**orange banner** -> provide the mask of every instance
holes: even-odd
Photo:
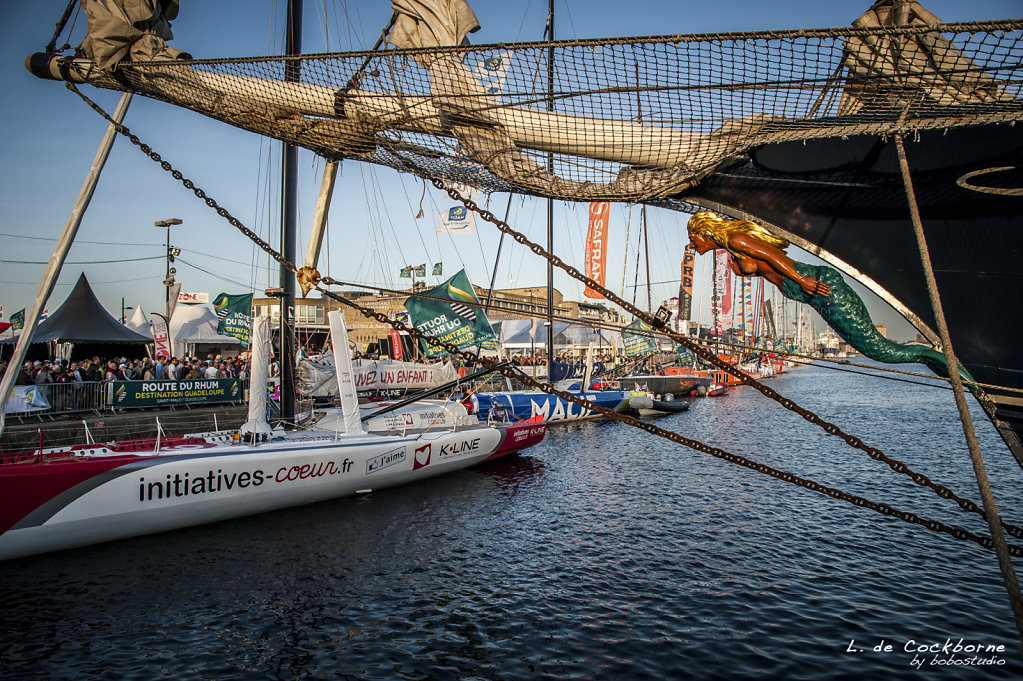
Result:
[[[609,202],[591,202],[589,208],[589,222],[585,250],[585,275],[602,286],[606,287],[605,272],[609,219]],[[605,296],[587,286],[584,292],[585,297],[604,300]]]

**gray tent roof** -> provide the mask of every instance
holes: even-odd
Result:
[[[83,272],[74,288],[60,308],[37,326],[32,338],[33,343],[53,341],[76,343],[151,343],[152,339],[135,332],[120,323],[105,310],[98,300],[90,286]]]

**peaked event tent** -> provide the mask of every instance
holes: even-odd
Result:
[[[144,344],[152,342],[152,338],[141,335],[123,325],[105,310],[95,295],[83,272],[72,291],[62,305],[45,320],[38,324],[32,338],[33,344],[54,341],[62,343],[85,344]],[[12,343],[15,339],[8,339],[3,342]]]
[[[151,329],[147,318],[140,306],[135,306],[131,319],[127,320],[126,325],[129,329],[133,330],[151,339],[152,335]]]

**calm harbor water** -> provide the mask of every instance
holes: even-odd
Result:
[[[827,679],[856,678],[1020,678],[1019,642],[993,552],[832,499],[677,446],[613,421],[552,426],[544,444],[506,462],[371,495],[155,536],[0,564],[0,679],[228,679]],[[744,387],[726,396],[696,401],[689,412],[657,419],[658,424],[730,451],[905,510],[985,534],[985,523]],[[770,380],[771,387],[962,495],[980,499],[950,391],[809,367]],[[1008,522],[1023,523],[1021,470],[978,408],[975,418],[1000,511]],[[955,652],[960,638],[964,645],[1004,646],[1004,652]]]

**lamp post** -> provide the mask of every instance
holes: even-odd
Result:
[[[183,220],[175,218],[171,218],[166,220],[155,221],[154,226],[166,228],[166,270],[164,284],[166,288],[165,301],[165,310],[169,311],[170,293],[170,288],[174,283],[173,275],[177,272],[171,265],[175,256],[180,254],[180,249],[172,249],[170,245],[170,227],[173,225],[181,225]]]
[[[122,325],[126,325],[126,311],[135,309],[133,306],[125,306],[125,300],[122,296],[121,311],[122,312],[121,319]]]

